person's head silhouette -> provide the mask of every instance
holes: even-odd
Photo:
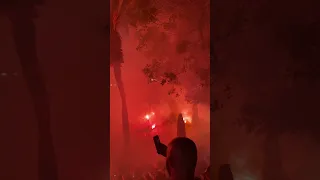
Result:
[[[184,137],[179,137],[174,139],[170,142],[170,143],[167,150],[167,154],[166,167],[168,172],[171,179],[178,180],[189,180],[194,179],[194,175],[197,162],[197,149],[196,145],[191,139]]]

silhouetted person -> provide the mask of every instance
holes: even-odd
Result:
[[[12,30],[17,54],[19,58],[22,69],[22,73],[24,77],[34,104],[36,119],[38,123],[38,145],[39,161],[38,166],[39,180],[58,180],[57,171],[57,166],[55,160],[55,156],[52,137],[50,127],[50,110],[48,93],[38,60],[36,48],[36,30],[34,20],[37,16],[36,5],[43,5],[45,0],[0,0],[0,7],[1,13],[8,17],[12,24]]]
[[[166,167],[167,170],[171,180],[194,180],[195,178],[195,170],[197,162],[197,149],[196,145],[191,139],[184,137],[177,137],[170,142],[168,146],[167,152]]]
[[[177,137],[186,137],[186,133],[185,122],[184,122],[182,114],[179,114],[177,124]]]
[[[233,180],[234,178],[233,179],[233,174],[232,172],[229,164],[223,164],[225,165],[221,165],[219,169],[219,175],[218,173],[219,180]]]

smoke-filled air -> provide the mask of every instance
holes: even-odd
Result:
[[[196,142],[200,154],[204,169],[209,165],[210,152],[210,96],[209,21],[209,2],[194,2],[182,3],[184,9],[178,6],[177,2],[163,1],[149,1],[142,10],[137,0],[136,4],[122,4],[128,6],[124,12],[113,11],[112,17],[113,25],[117,30],[111,29],[111,35],[114,41],[111,40],[110,96],[111,136],[111,174],[124,173],[118,171],[142,169],[146,172],[156,168],[164,169],[165,158],[157,154],[152,136],[159,135],[162,143],[167,144],[177,136],[177,123],[178,115],[182,114],[187,136]],[[197,14],[188,14],[192,10],[204,9]],[[121,46],[111,46],[114,44],[118,44],[121,39]],[[116,35],[121,36],[118,40]]]

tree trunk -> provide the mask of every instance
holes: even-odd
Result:
[[[114,63],[113,65],[115,78],[117,83],[118,89],[119,87],[119,92],[121,97],[122,103],[122,119],[123,131],[124,135],[125,145],[129,145],[130,141],[130,134],[129,127],[128,112],[127,107],[126,98],[123,81],[122,80],[121,63]]]
[[[31,16],[27,16],[31,13],[27,10],[27,14],[23,11],[10,16],[15,44],[17,53],[21,63],[22,68],[22,72],[29,90],[32,97],[35,110],[36,118],[38,125],[38,129],[39,133],[38,138],[38,149],[39,153],[38,162],[39,169],[38,170],[39,176],[39,180],[57,180],[58,176],[56,160],[50,123],[50,108],[49,99],[46,87],[45,82],[42,75],[37,56],[36,48],[35,25]],[[29,10],[32,11],[33,9]]]
[[[280,151],[279,138],[279,134],[271,132],[268,132],[267,136],[266,134],[265,145],[264,149],[265,157],[262,178],[264,180],[288,180],[288,178],[284,172],[284,170],[282,164]]]

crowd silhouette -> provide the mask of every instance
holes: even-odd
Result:
[[[229,164],[224,164],[220,166],[218,171],[218,175],[213,175],[211,170],[211,165],[205,162],[210,162],[210,160],[202,157],[202,152],[199,152],[197,146],[194,141],[187,137],[185,129],[185,123],[183,123],[183,117],[180,113],[177,120],[177,137],[172,140],[165,149],[166,149],[166,153],[162,153],[155,149],[155,153],[164,156],[164,163],[160,163],[153,167],[147,167],[133,170],[129,172],[123,172],[116,174],[111,175],[111,179],[132,180],[130,179],[153,180],[167,180],[165,179],[174,180],[205,180],[216,179],[211,177],[216,177],[220,180],[233,180],[234,178]],[[166,145],[160,144],[164,146]]]

